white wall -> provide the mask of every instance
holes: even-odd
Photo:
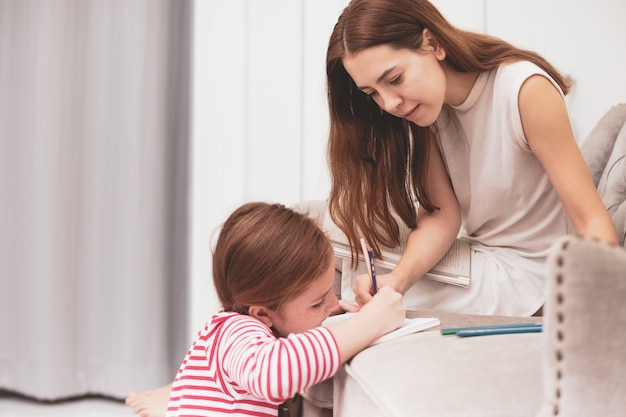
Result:
[[[328,37],[338,16],[349,0],[196,0],[194,23],[194,101],[192,161],[191,265],[190,324],[192,334],[218,306],[210,279],[210,238],[213,231],[237,205],[249,200],[267,200],[289,204],[308,199],[326,199],[329,188],[325,157],[328,123],[325,93],[325,54]],[[444,15],[457,26],[498,36],[522,47],[536,50],[573,78],[576,84],[568,102],[575,130],[580,141],[587,135],[595,123],[613,104],[626,101],[626,87],[622,78],[626,71],[626,57],[620,44],[626,37],[626,26],[622,23],[626,12],[626,3],[621,0],[599,0],[592,2],[576,0],[433,0]]]
[[[194,69],[192,170],[191,235],[190,329],[193,335],[211,312],[219,309],[210,278],[210,245],[213,232],[231,211],[245,201],[260,200],[280,202],[288,205],[307,199],[325,199],[330,188],[325,162],[325,145],[328,126],[324,83],[326,43],[337,17],[346,4],[345,0],[262,0],[196,0],[194,8]]]

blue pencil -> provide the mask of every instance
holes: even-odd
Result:
[[[522,323],[515,323],[499,324],[487,325],[463,327],[459,327],[441,328],[441,335],[455,335],[458,331],[469,330],[487,329],[500,328],[523,327],[535,326],[538,323],[534,322],[526,322]]]
[[[542,332],[543,325],[539,324],[534,325],[524,326],[517,326],[493,328],[473,329],[458,330],[455,334],[460,337],[465,337],[478,336],[489,335],[506,334],[521,333]]]

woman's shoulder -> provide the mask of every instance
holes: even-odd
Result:
[[[503,86],[508,89],[512,87],[516,90],[520,88],[523,83],[529,78],[534,75],[541,75],[547,78],[554,84],[558,86],[553,78],[544,70],[533,62],[521,60],[523,61],[514,61],[501,64],[496,70],[494,78],[494,82],[496,86]]]
[[[510,82],[511,80],[524,79],[536,74],[548,75],[542,68],[530,61],[514,61],[505,63],[499,65],[495,73],[495,77],[496,83],[501,82]]]
[[[546,72],[540,67],[531,61],[523,60],[516,60],[503,63],[498,66],[497,70],[499,74],[513,73],[536,72]]]

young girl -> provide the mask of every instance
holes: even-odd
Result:
[[[576,233],[616,244],[617,240],[614,225],[597,193],[573,135],[563,96],[570,89],[566,78],[536,53],[519,49],[499,39],[458,29],[447,22],[434,6],[425,0],[352,0],[334,26],[327,52],[327,77],[330,118],[329,156],[332,185],[329,206],[332,219],[348,236],[355,252],[361,235],[375,245],[396,246],[399,242],[397,216],[412,229],[404,254],[391,273],[379,275],[378,282],[403,293],[407,307],[422,310],[442,310],[481,314],[530,315],[538,311],[544,302],[544,264],[549,247],[559,237],[570,232],[570,223]],[[469,289],[419,279],[441,258],[458,234],[471,242],[471,283]],[[363,305],[371,300],[371,283],[364,274],[354,278],[356,300]]]
[[[213,254],[213,280],[223,310],[211,318],[200,332],[184,360],[172,385],[166,416],[190,415],[197,416],[276,416],[288,407],[284,403],[309,387],[334,375],[341,364],[380,336],[401,326],[406,315],[400,294],[387,287],[381,289],[368,305],[361,308],[360,313],[331,327],[321,327],[322,322],[339,306],[332,288],[335,273],[333,252],[326,235],[311,219],[281,205],[261,203],[248,203],[237,209],[224,223]],[[293,417],[299,410],[289,410]]]

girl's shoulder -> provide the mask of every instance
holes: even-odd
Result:
[[[212,316],[205,329],[212,333],[219,330],[223,333],[230,333],[242,331],[257,331],[268,334],[272,334],[271,330],[267,326],[257,319],[251,316],[230,311],[229,312],[221,311]]]

